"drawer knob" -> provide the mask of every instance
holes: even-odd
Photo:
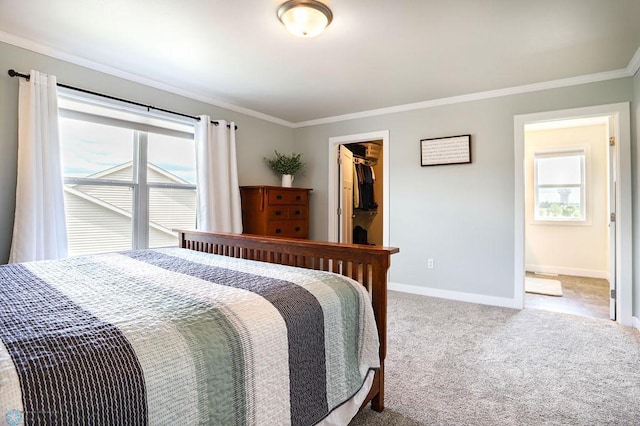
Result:
[[[302,229],[300,227],[296,227],[295,230],[297,232],[298,232]]]
[[[281,229],[280,228],[276,228],[275,233],[281,233]]]
[[[281,215],[282,212],[280,211],[275,211],[275,215],[277,216]]]
[[[276,199],[281,200],[282,199],[282,195],[276,195]]]
[[[297,195],[296,198],[296,200],[301,200],[301,196],[299,195]]]
[[[295,213],[296,215],[300,215],[301,213],[301,211],[300,210],[296,210]]]

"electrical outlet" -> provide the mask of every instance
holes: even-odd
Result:
[[[434,267],[434,259],[430,258],[429,257],[427,266],[429,269],[433,269]]]

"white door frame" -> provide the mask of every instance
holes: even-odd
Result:
[[[338,242],[338,233],[337,199],[339,191],[339,183],[337,169],[337,165],[338,145],[353,143],[366,142],[376,140],[382,140],[383,178],[383,201],[382,205],[383,221],[383,246],[389,246],[389,213],[390,209],[389,190],[389,130],[371,132],[333,137],[329,138],[328,151],[328,241],[333,242]]]
[[[618,322],[624,325],[632,326],[632,214],[630,109],[630,104],[626,102],[613,104],[520,115],[514,116],[514,173],[515,195],[514,242],[514,307],[520,309],[524,308],[524,288],[525,266],[524,260],[525,244],[524,149],[524,128],[526,124],[567,119],[611,115],[616,117],[618,125],[616,131],[617,188],[616,213],[616,269]]]
[[[617,143],[611,146],[611,138],[617,141],[618,135],[617,128],[619,127],[615,116],[609,116],[607,122],[607,171],[608,186],[607,190],[608,194],[607,212],[609,215],[609,227],[608,231],[609,247],[609,282],[610,298],[609,303],[610,307],[609,311],[610,315],[610,319],[615,320],[618,318],[618,313],[617,294],[613,298],[610,294],[617,293],[616,273],[617,267],[616,261],[617,257],[616,253],[617,225],[615,218],[617,205],[617,156],[616,154],[618,150]],[[611,215],[615,216],[612,222]]]

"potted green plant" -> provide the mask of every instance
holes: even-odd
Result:
[[[282,187],[291,187],[294,179],[294,175],[305,167],[305,163],[301,159],[301,154],[292,153],[291,155],[282,154],[275,150],[275,158],[264,158],[265,161],[271,169],[282,176]]]

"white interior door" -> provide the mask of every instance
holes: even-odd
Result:
[[[343,145],[339,145],[339,158],[338,162],[339,166],[339,186],[340,190],[339,197],[338,219],[339,227],[339,242],[352,243],[353,229],[353,166],[353,153]]]
[[[608,204],[609,214],[609,272],[610,294],[610,319],[616,321],[616,310],[617,306],[616,301],[616,191],[617,187],[616,182],[616,140],[615,136],[616,132],[615,126],[614,117],[609,117],[609,162],[608,166],[609,182],[609,200]]]

